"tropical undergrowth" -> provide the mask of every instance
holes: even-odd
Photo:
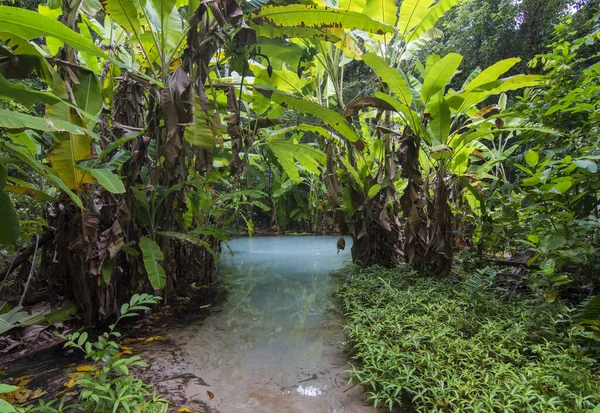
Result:
[[[349,349],[353,356],[351,383],[360,384],[365,390],[367,398],[376,406],[387,405],[390,409],[401,408],[405,411],[432,412],[580,412],[592,409],[600,400],[600,385],[598,379],[598,365],[585,341],[569,323],[568,310],[557,305],[532,305],[530,298],[521,297],[504,300],[494,295],[493,289],[474,288],[471,277],[453,281],[421,277],[407,267],[388,269],[375,266],[364,269],[354,268],[339,292],[346,314],[346,328]]]

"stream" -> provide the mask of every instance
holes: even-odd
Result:
[[[275,413],[374,412],[363,402],[359,389],[348,385],[348,359],[340,343],[344,341],[343,319],[332,295],[338,284],[338,278],[333,273],[349,263],[351,240],[347,239],[346,250],[336,253],[336,236],[284,236],[235,239],[229,243],[233,256],[224,248],[220,273],[229,294],[221,309],[217,311],[201,325],[193,324],[168,333],[167,340],[179,350],[171,365],[158,355],[154,363],[152,354],[148,354],[151,367],[155,374],[162,376],[169,374],[192,374],[201,378],[209,387],[194,380],[178,381],[178,389],[193,411],[200,409],[193,403],[198,403],[204,410],[226,413],[246,412]]]

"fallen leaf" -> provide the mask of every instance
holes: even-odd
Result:
[[[138,341],[140,339],[132,338],[124,338],[123,341],[125,343],[133,343]]]
[[[182,413],[191,413],[191,409],[184,407],[177,410],[179,411],[177,412]]]
[[[143,341],[145,342],[160,341],[164,340],[165,339],[161,336],[152,336],[154,337],[150,337]]]
[[[46,392],[48,391],[44,391],[39,388],[32,391],[32,392],[29,396],[29,400],[31,400],[39,398],[48,393]]]
[[[227,277],[231,277],[233,275],[231,274],[226,274],[223,276]]]
[[[14,386],[21,387],[25,386],[32,381],[32,376],[30,375],[24,375],[26,376],[22,376],[15,379],[13,383]]]
[[[215,397],[213,393],[209,391],[207,391],[208,396],[210,400],[214,399],[214,397]]]
[[[93,366],[89,365],[85,365],[83,366],[77,367],[76,371],[81,372],[88,372],[92,370],[93,368]]]
[[[253,319],[255,321],[259,320],[258,319],[258,317],[254,316]]]

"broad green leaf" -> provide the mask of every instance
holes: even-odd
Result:
[[[337,9],[331,9],[320,6],[297,4],[285,6],[268,6],[261,9],[256,15],[251,17],[255,24],[261,24],[268,23],[278,26],[287,26],[307,28],[344,27],[350,29],[356,29],[376,34],[393,33],[394,27],[374,20],[369,16],[362,13],[346,11]]]
[[[295,131],[310,132],[320,135],[326,138],[326,139],[330,139],[338,143],[342,141],[340,137],[327,129],[323,127],[315,125],[305,124],[298,124],[300,125],[291,126],[284,128],[275,130],[271,132],[271,137],[280,135],[284,135],[289,132]]]
[[[92,184],[96,182],[91,175],[78,167],[78,162],[91,159],[93,155],[91,142],[91,138],[87,135],[80,135],[65,133],[57,133],[54,137],[54,143],[49,157],[52,167],[58,174],[62,181],[72,190],[79,190],[83,184]]]
[[[495,95],[523,88],[537,86],[548,78],[544,76],[540,75],[518,75],[499,80],[496,84],[486,84],[491,88],[488,90],[475,89],[466,91],[459,93],[450,93],[446,95],[446,100],[451,108],[459,112],[464,112],[471,107],[480,103],[489,97]]]
[[[268,56],[272,65],[276,67],[276,59],[287,64],[292,68],[297,68],[301,59],[304,54],[306,49],[296,44],[284,39],[280,38],[275,39],[259,38],[256,43],[256,47],[260,49],[261,54]]]
[[[411,127],[414,132],[418,134],[421,129],[421,124],[419,115],[414,111],[410,108],[405,105],[395,98],[387,94],[379,92],[375,92],[375,97],[380,99],[386,102],[395,108],[396,112],[402,115],[404,122]]]
[[[78,76],[79,84],[73,84],[73,94],[77,103],[77,107],[94,116],[97,116],[100,112],[102,108],[102,93],[99,80],[93,72],[87,71],[81,71]]]
[[[166,284],[166,274],[164,269],[159,262],[165,258],[158,244],[154,241],[146,236],[142,236],[139,241],[139,245],[143,255],[143,261],[150,283],[155,290],[160,290],[164,288]]]
[[[132,35],[139,37],[142,33],[141,25],[136,7],[132,0],[102,0],[101,2],[107,14],[120,26]]]
[[[434,5],[428,8],[425,14],[410,32],[407,34],[401,31],[404,36],[404,42],[409,43],[414,42],[425,35],[429,31],[433,29],[439,20],[446,12],[459,3],[460,0],[440,0]]]
[[[20,235],[19,219],[9,196],[5,191],[5,186],[7,182],[8,170],[4,164],[0,163],[0,217],[2,217],[0,220],[0,244],[5,245],[12,245],[16,243]]]
[[[431,97],[441,91],[444,91],[446,86],[449,84],[463,58],[461,55],[454,53],[450,53],[436,63],[427,74],[424,80],[421,90],[421,101],[426,105]]]
[[[47,132],[67,132],[80,135],[87,134],[90,136],[96,136],[93,132],[85,128],[69,122],[57,119],[32,116],[21,113],[14,112],[3,109],[0,109],[0,129],[23,130],[29,129]]]
[[[586,170],[591,173],[595,173],[599,170],[598,169],[597,163],[591,160],[583,159],[578,159],[573,162],[577,167],[578,167]]]
[[[272,100],[272,101],[289,109],[304,113],[310,114],[316,117],[341,134],[344,138],[353,143],[361,140],[360,137],[346,119],[338,113],[333,110],[320,105],[316,103],[273,90],[256,87],[256,89]]]
[[[286,39],[301,38],[315,40],[326,40],[335,43],[341,39],[329,31],[331,29],[325,28],[289,27],[285,26],[281,27],[268,24],[256,24],[249,22],[250,27],[256,32],[257,37],[262,37],[270,39]]]
[[[411,30],[421,23],[427,17],[430,12],[429,8],[434,1],[435,0],[403,0],[400,9],[400,15],[397,26],[400,34],[404,37]]]
[[[546,242],[546,247],[551,250],[553,250],[558,249],[562,247],[566,244],[566,240],[564,236],[560,234],[554,234],[550,235]]]
[[[396,23],[398,10],[395,4],[394,0],[367,0],[363,13],[371,18],[390,25],[394,25]]]
[[[5,150],[20,160],[28,165],[38,173],[43,176],[67,194],[79,208],[83,209],[83,204],[77,195],[67,187],[67,186],[55,173],[52,169],[47,167],[39,162],[32,156],[26,153],[19,147],[11,143],[7,142],[3,144],[0,144]]]
[[[4,394],[13,392],[14,391],[19,389],[19,387],[6,384],[0,384],[0,394]]]
[[[335,7],[344,10],[349,11],[362,12],[364,9],[366,5],[367,0],[339,0],[336,5],[333,6]]]
[[[30,107],[40,102],[44,102],[50,104],[61,102],[62,100],[50,92],[45,92],[31,89],[21,83],[10,84],[0,73],[0,99],[9,100],[13,100],[25,106]]]
[[[429,123],[433,137],[439,144],[445,143],[450,131],[450,127],[451,115],[449,107],[441,93],[437,93],[429,102],[426,108],[426,113],[429,113],[431,120]]]
[[[38,13],[25,9],[8,6],[0,6],[0,26],[4,32],[11,33],[28,40],[32,40],[40,37],[47,36],[53,37],[62,41],[68,44],[79,51],[86,52],[99,57],[108,58],[107,54],[94,44],[92,40],[84,37],[58,21]]]
[[[24,150],[31,156],[35,157],[39,153],[41,146],[38,140],[35,139],[34,136],[39,139],[39,135],[35,132],[30,130],[25,131],[16,133],[7,132],[6,134],[11,141],[15,144],[23,147],[23,151]]]
[[[382,186],[379,184],[374,184],[369,190],[367,195],[369,199],[371,199],[375,197],[379,192],[380,191]]]
[[[194,145],[213,152],[215,145],[215,137],[221,133],[221,125],[218,113],[213,113],[203,110],[198,98],[196,100],[194,118],[194,123],[186,126],[184,136],[185,140]]]
[[[4,42],[14,55],[24,57],[24,59],[38,75],[52,90],[55,95],[63,98],[67,97],[65,84],[54,68],[48,62],[41,50],[38,46],[14,34],[8,33],[0,29],[0,40]],[[29,69],[27,66],[25,70]]]
[[[325,154],[305,144],[295,144],[290,141],[273,139],[266,143],[276,157],[285,171],[293,182],[298,183],[302,181],[299,175],[298,169],[294,161],[296,159],[299,163],[307,172],[319,175],[320,173],[319,166],[325,164]]]
[[[405,106],[410,107],[412,102],[412,95],[405,79],[398,70],[390,66],[380,57],[374,53],[364,53],[362,56],[364,62],[373,69],[376,73],[388,86],[391,92],[396,95]]]
[[[539,155],[536,151],[530,150],[528,150],[525,155],[524,158],[526,162],[530,167],[534,168],[538,163],[539,159]]]
[[[107,190],[112,193],[125,193],[126,191],[122,181],[116,174],[109,169],[100,168],[98,169],[90,169],[89,171],[93,177],[97,180],[99,184]]]
[[[519,58],[509,58],[497,62],[491,66],[482,71],[466,85],[465,90],[471,90],[476,88],[498,80],[498,78],[509,70],[516,64],[522,60]]]

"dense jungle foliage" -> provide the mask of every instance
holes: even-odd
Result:
[[[215,268],[232,235],[287,232],[334,233],[352,237],[352,262],[366,271],[356,270],[341,293],[348,315],[349,344],[357,359],[353,378],[365,386],[369,399],[379,405],[412,407],[420,411],[586,411],[599,403],[597,349],[600,333],[599,257],[600,123],[599,3],[595,0],[301,0],[297,2],[216,0],[1,0],[0,17],[0,334],[31,324],[55,324],[79,312],[84,326],[105,325],[128,312],[123,304],[151,292],[169,304],[198,286],[217,283]],[[30,314],[23,307],[45,300],[50,303],[43,313]],[[493,376],[498,388],[484,385]]]

